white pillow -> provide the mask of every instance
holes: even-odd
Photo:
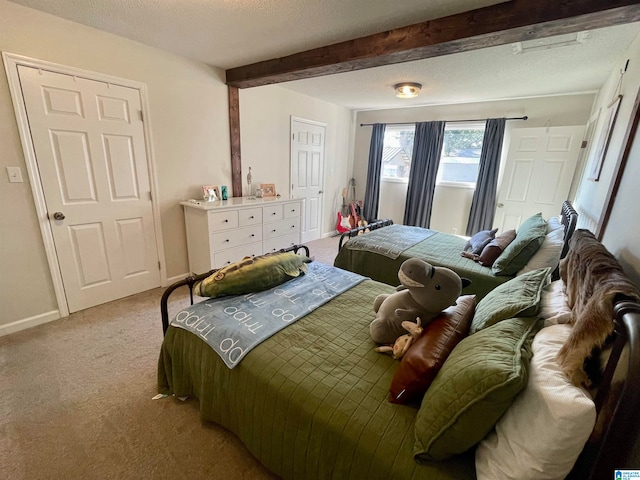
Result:
[[[572,468],[594,427],[596,415],[594,402],[584,388],[573,386],[561,371],[555,357],[572,330],[569,325],[554,325],[542,329],[535,337],[532,345],[533,355],[530,366],[530,374],[527,386],[518,396],[512,405],[496,424],[495,430],[481,441],[475,454],[477,480],[512,479],[516,480],[533,479],[539,480],[564,479]]]
[[[542,289],[539,306],[540,308],[538,316],[544,319],[544,327],[556,324],[568,324],[571,320],[571,310],[568,305],[564,282],[561,280],[555,280]]]
[[[560,229],[556,229],[545,235],[544,241],[541,246],[522,269],[517,272],[517,275],[521,275],[528,272],[542,268],[550,267],[554,270],[559,263],[564,243],[564,230]]]
[[[555,230],[562,228],[564,229],[564,225],[562,223],[562,217],[563,216],[560,215],[552,217],[547,221],[547,233],[549,233]]]

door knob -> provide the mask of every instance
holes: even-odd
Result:
[[[504,204],[502,203],[498,203],[497,207],[499,208],[503,208],[504,206]]]
[[[323,194],[323,190],[319,190],[318,194]]]
[[[61,212],[58,211],[53,214],[53,218],[56,220],[63,220],[65,219],[65,215]]]

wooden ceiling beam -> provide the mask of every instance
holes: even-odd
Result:
[[[640,1],[622,0],[512,0],[506,2],[355,39],[231,69],[226,71],[226,83],[237,88],[246,88],[339,73],[428,58],[551,36],[640,21]]]

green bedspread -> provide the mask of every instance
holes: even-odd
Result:
[[[418,408],[388,403],[388,390],[398,362],[389,356],[375,352],[369,333],[369,324],[374,317],[373,300],[378,293],[392,293],[392,287],[367,279],[278,333],[253,349],[235,369],[229,370],[216,353],[198,337],[182,329],[169,327],[159,357],[158,384],[161,393],[198,397],[202,419],[214,422],[232,431],[265,466],[284,479],[389,479],[462,480],[475,478],[473,452],[448,461],[419,464],[413,460],[414,423]]]
[[[495,276],[490,269],[460,255],[464,248],[466,240],[455,235],[438,232],[437,233],[407,249],[395,259],[371,252],[348,249],[349,242],[345,243],[334,261],[335,266],[363,275],[384,283],[395,286],[399,284],[397,273],[401,265],[406,259],[414,257],[420,258],[435,266],[442,266],[452,269],[462,277],[466,277],[473,282],[463,290],[463,294],[476,294],[478,301],[497,286],[513,278],[513,276]],[[364,233],[359,239],[367,238]]]

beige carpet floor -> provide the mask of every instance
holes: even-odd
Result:
[[[157,359],[162,339],[159,304],[163,289],[159,288],[72,314],[66,318],[0,338],[0,479],[15,480],[70,479],[275,479],[243,446],[235,436],[218,426],[200,422],[196,400],[180,401],[172,397],[155,400]],[[331,264],[337,252],[338,236],[309,243],[312,258]],[[172,306],[172,314],[188,302],[186,291],[178,295],[178,302]]]

